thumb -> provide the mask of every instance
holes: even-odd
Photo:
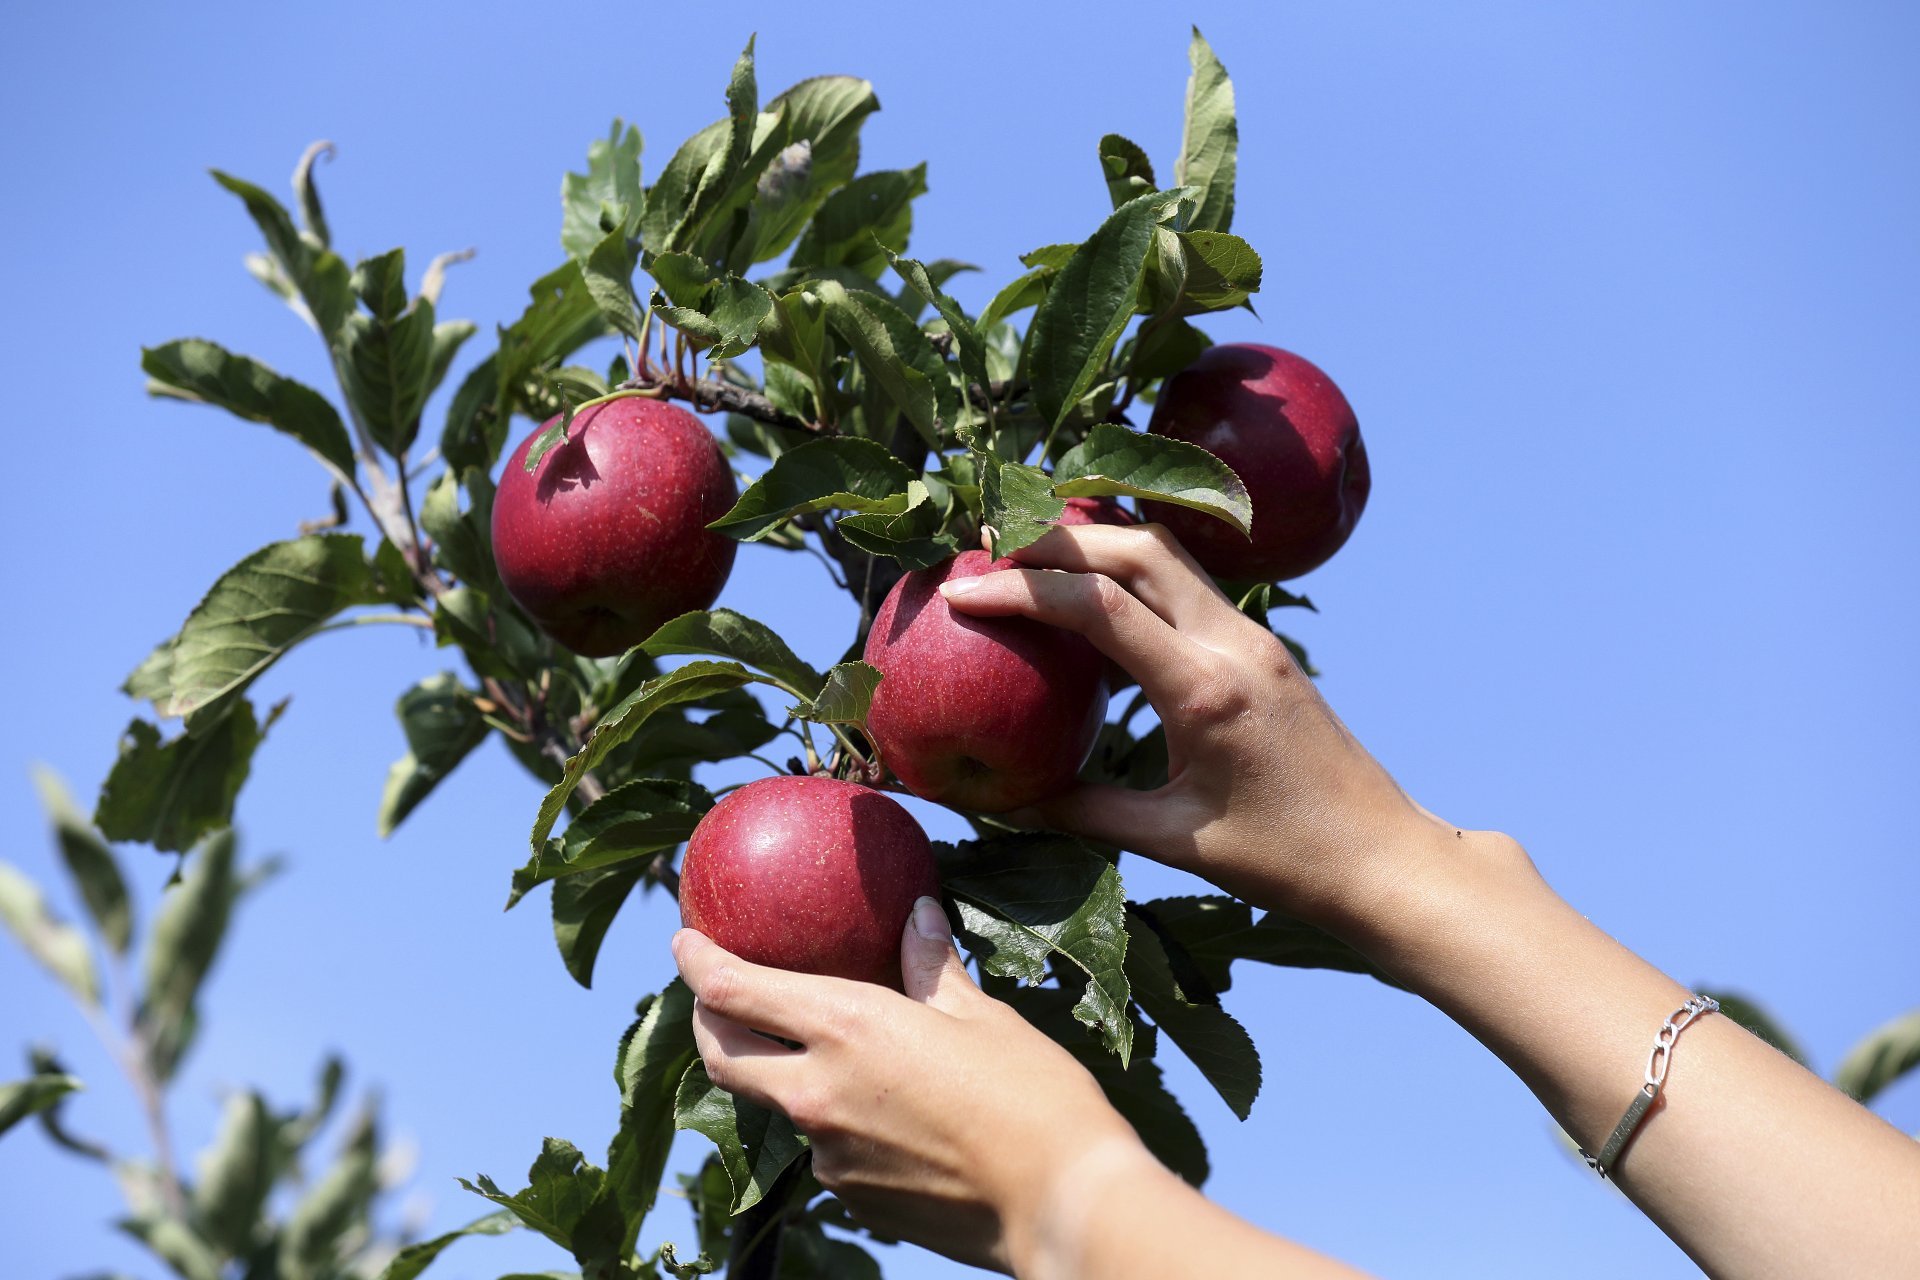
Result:
[[[902,936],[901,967],[905,994],[911,999],[950,1012],[956,1003],[978,990],[963,965],[953,945],[950,926],[939,901],[931,896],[922,896],[916,902]]]

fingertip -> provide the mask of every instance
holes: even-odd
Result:
[[[939,901],[931,896],[921,896],[915,902],[910,918],[910,929],[923,939],[945,945],[951,943],[952,937],[951,926]]]
[[[702,933],[690,928],[682,928],[674,933],[670,941],[670,949],[677,963],[684,965],[686,961],[702,947],[713,945]]]

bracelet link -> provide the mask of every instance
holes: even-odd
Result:
[[[1643,1085],[1637,1093],[1597,1157],[1581,1148],[1580,1153],[1585,1162],[1604,1179],[1610,1178],[1611,1171],[1647,1113],[1661,1093],[1679,1035],[1701,1015],[1718,1011],[1720,1006],[1713,998],[1695,994],[1664,1021],[1657,1033],[1649,1057]]]

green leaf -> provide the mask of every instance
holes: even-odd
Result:
[[[79,1080],[67,1074],[43,1073],[23,1080],[0,1084],[0,1136],[27,1117],[54,1107],[65,1095],[83,1088]],[[0,863],[0,910],[4,910],[5,894],[5,878],[13,872]]]
[[[435,324],[432,331],[427,390],[429,397],[443,382],[458,351],[478,330],[471,321],[455,320]]]
[[[309,145],[297,165],[292,179],[304,229],[323,247],[330,246],[330,231],[313,177],[313,170],[318,159],[332,159],[335,152],[333,144],[326,141],[317,141]]]
[[[784,120],[786,143],[757,178],[746,231],[734,259],[742,266],[776,258],[789,247],[829,194],[853,179],[859,161],[859,132],[863,121],[880,106],[869,82],[849,76],[824,76],[798,82],[767,105]]]
[[[188,857],[184,876],[164,895],[145,947],[143,997],[136,1018],[157,1078],[169,1079],[191,1037],[198,994],[219,953],[241,887],[235,875],[236,838],[230,828],[210,834]]]
[[[598,951],[618,911],[645,873],[645,866],[629,863],[564,877],[554,881],[551,908],[556,944],[566,969],[579,985],[590,989]]]
[[[774,297],[760,285],[730,274],[716,281],[702,295],[703,301],[697,306],[657,308],[658,315],[683,333],[697,350],[708,350],[711,359],[723,359],[742,354],[758,341],[763,326],[769,321],[775,306]]]
[[[1176,944],[1215,992],[1226,992],[1231,986],[1230,962],[1242,959],[1284,967],[1331,969],[1366,974],[1396,986],[1350,946],[1307,924],[1270,912],[1256,924],[1251,922],[1251,909],[1244,903],[1224,896],[1206,895],[1157,899],[1134,907],[1161,935]]]
[[[509,1196],[483,1174],[473,1184],[459,1178],[461,1186],[508,1209],[524,1223],[570,1251],[581,1263],[614,1261],[624,1229],[617,1206],[604,1192],[605,1172],[585,1160],[573,1143],[549,1137],[528,1173],[528,1187]]]
[[[830,509],[897,514],[909,508],[907,488],[913,475],[884,446],[869,440],[834,435],[812,441],[785,452],[742,495],[733,507],[709,526],[743,541],[757,541],[794,516]]]
[[[434,304],[421,297],[401,315],[389,320],[356,312],[347,317],[340,330],[340,370],[342,387],[376,443],[396,457],[408,449],[416,436],[436,361]]]
[[[516,1229],[522,1224],[512,1210],[502,1210],[477,1219],[463,1227],[428,1240],[415,1243],[400,1249],[378,1275],[377,1280],[414,1280],[454,1242],[470,1235],[501,1235]]]
[[[894,302],[876,293],[850,290],[835,280],[818,280],[812,290],[823,304],[829,328],[849,345],[865,373],[933,449],[940,448],[939,426],[957,417],[958,400],[947,367],[925,333]]]
[[[1857,1044],[1835,1070],[1833,1081],[1838,1088],[1864,1103],[1920,1064],[1920,1009],[1887,1022]]]
[[[1212,992],[1182,986],[1161,938],[1143,916],[1130,911],[1127,920],[1129,938],[1125,966],[1134,999],[1165,1036],[1180,1047],[1241,1121],[1246,1119],[1262,1085],[1262,1069],[1258,1051],[1245,1029],[1221,1008]]]
[[[116,1222],[119,1230],[139,1241],[183,1280],[221,1280],[222,1268],[217,1252],[186,1224],[176,1219],[153,1213]]]
[[[806,1221],[796,1224],[790,1223],[783,1228],[776,1280],[881,1280],[882,1274],[879,1261],[857,1244],[829,1236],[817,1222]]]
[[[601,717],[579,753],[568,759],[561,781],[550,790],[543,801],[530,838],[533,850],[540,852],[565,803],[584,774],[598,766],[610,751],[632,738],[652,715],[667,708],[708,697],[761,679],[735,663],[693,662],[649,680]]]
[[[1066,418],[1092,386],[1137,307],[1156,228],[1174,214],[1185,190],[1143,195],[1119,207],[1058,271],[1037,311],[1030,336],[1030,367],[1035,405],[1049,422],[1057,424]]]
[[[395,708],[409,749],[389,770],[377,816],[377,833],[385,839],[486,736],[489,730],[472,696],[453,673],[443,672],[413,686],[400,696]]]
[[[1810,1064],[1803,1049],[1789,1032],[1765,1009],[1753,1000],[1736,993],[1720,991],[1698,986],[1697,993],[1715,998],[1720,1006],[1719,1012],[1803,1067]]]
[[[607,1184],[628,1226],[628,1249],[654,1205],[675,1133],[675,1105],[679,1084],[696,1053],[691,1024],[693,996],[678,977],[656,996],[646,997],[638,1007],[638,1017],[621,1040],[614,1073],[621,1092],[621,1124],[608,1152]]]
[[[99,986],[91,951],[84,935],[75,927],[57,918],[34,882],[10,865],[0,861],[0,921],[26,951],[83,1002],[95,1006],[99,1001]]]
[[[251,554],[221,576],[187,618],[176,636],[162,644],[126,681],[125,692],[151,701],[161,717],[186,716],[188,733],[196,734],[219,722],[250,684],[277,659],[348,606],[380,603],[360,536],[328,533],[275,543]]]
[[[1005,462],[992,455],[980,454],[982,522],[990,537],[993,554],[1000,558],[1032,543],[1049,531],[1066,507],[1056,492],[1053,479],[1038,468],[1015,462]]]
[[[559,839],[550,841],[513,875],[508,909],[539,883],[645,858],[683,843],[714,802],[706,789],[690,782],[653,778],[637,778],[612,789],[576,816]]]
[[[283,1122],[282,1135],[290,1150],[296,1151],[310,1140],[328,1120],[337,1101],[345,1075],[345,1062],[336,1055],[328,1055],[316,1080],[315,1097],[306,1109]]]
[[[1191,364],[1214,343],[1204,332],[1182,319],[1173,318],[1141,327],[1126,365],[1127,376],[1136,383],[1144,383],[1172,376]]]
[[[685,229],[696,191],[703,180],[716,181],[725,168],[732,131],[731,119],[712,123],[684,142],[670,159],[653,186],[646,191],[641,231],[643,242],[651,253],[664,254],[685,249],[692,239]]]
[[[459,580],[491,590],[497,579],[491,544],[491,505],[494,487],[485,473],[476,468],[470,468],[458,478],[452,470],[444,471],[429,487],[421,505],[419,517],[422,530],[432,539],[435,562]],[[470,514],[459,510],[459,490],[463,483],[475,500]]]
[[[284,1280],[329,1280],[338,1273],[341,1250],[349,1234],[366,1227],[370,1207],[378,1188],[377,1165],[378,1150],[377,1131],[371,1112],[362,1113],[332,1166],[296,1202],[281,1233],[278,1248],[279,1276]]]
[[[1158,190],[1150,161],[1143,149],[1123,136],[1109,133],[1099,141],[1099,157],[1104,177],[1115,209],[1140,196]]]
[[[1188,55],[1192,69],[1188,83],[1181,154],[1175,170],[1175,185],[1195,187],[1199,193],[1198,206],[1187,225],[1194,230],[1227,231],[1232,221],[1237,160],[1237,126],[1233,87],[1222,64],[1195,26]]]
[[[943,531],[945,512],[932,499],[927,485],[920,479],[908,483],[909,508],[899,514],[873,513],[845,515],[836,519],[835,528],[845,541],[870,554],[893,558],[906,570],[926,568],[943,562],[958,552],[958,544],[953,536]]]
[[[1053,476],[1053,491],[1061,497],[1094,496],[1126,496],[1148,498],[1201,511],[1227,521],[1244,534],[1249,533],[1252,516],[1251,502],[1243,482],[1226,464],[1198,445],[1100,422],[1091,428],[1084,440],[1060,459]]]
[[[643,335],[639,303],[633,287],[633,275],[639,261],[639,246],[624,228],[617,226],[600,241],[582,263],[584,280],[589,291],[609,325],[637,341]]]
[[[298,232],[284,207],[259,187],[213,169],[212,176],[222,187],[240,198],[263,235],[273,262],[281,274],[298,291],[306,313],[330,346],[334,344],[344,322],[353,309],[354,299],[349,270],[344,261],[317,238],[309,239]]]
[[[965,377],[984,391],[992,381],[985,343],[960,307],[934,283],[925,265],[914,260],[894,257],[893,266],[910,288],[934,308],[947,325],[954,339],[954,347]]]
[[[1000,290],[981,313],[977,327],[984,332],[1006,317],[1042,302],[1058,272],[1057,268],[1050,266],[1040,266],[1018,277]]]
[[[1191,315],[1226,310],[1247,304],[1250,296],[1261,288],[1263,267],[1259,255],[1240,237],[1217,231],[1173,232],[1163,227],[1157,230],[1155,251],[1143,288],[1142,310],[1149,314]]]
[[[199,1178],[192,1190],[193,1217],[205,1239],[230,1256],[247,1256],[254,1248],[264,1206],[284,1163],[279,1123],[259,1093],[251,1092],[228,1096],[214,1142],[198,1159]]]
[[[619,231],[628,237],[638,234],[645,207],[641,179],[642,138],[638,130],[615,119],[605,139],[596,139],[589,147],[586,174],[565,173],[562,184],[562,246],[570,256],[579,260],[592,254],[610,232]]]
[[[690,612],[665,623],[639,647],[651,657],[678,655],[709,655],[737,660],[768,674],[793,693],[810,699],[819,693],[823,680],[821,673],[799,659],[780,636],[764,624],[730,609]]]
[[[688,1067],[680,1083],[675,1103],[675,1128],[698,1131],[715,1144],[728,1175],[732,1191],[731,1213],[737,1215],[760,1201],[782,1171],[798,1157],[808,1142],[781,1113],[768,1110],[724,1091],[712,1083],[697,1057]]]
[[[99,933],[115,952],[124,954],[129,946],[134,918],[127,887],[112,850],[77,809],[59,777],[46,767],[36,767],[32,773],[42,804],[54,828],[56,842],[66,866]]]
[[[824,304],[817,295],[801,287],[775,295],[775,305],[760,333],[761,352],[768,360],[767,384],[770,396],[776,389],[776,370],[784,364],[804,378],[815,404],[798,412],[802,418],[828,418],[835,399],[834,345],[829,338]]]
[[[396,248],[384,254],[363,260],[356,265],[351,278],[355,292],[376,320],[389,323],[405,309],[408,297],[405,281],[405,257],[403,248]]]
[[[790,714],[816,723],[857,725],[864,730],[872,699],[882,677],[880,670],[860,661],[849,661],[836,665],[827,674],[823,688],[808,706],[791,708]]]
[[[906,170],[872,172],[859,177],[829,195],[794,248],[789,263],[794,268],[844,267],[871,280],[878,280],[892,254],[905,251],[912,227],[912,200],[927,192],[924,163]]]
[[[1071,1012],[1079,1022],[1097,1028],[1105,1045],[1125,1063],[1132,1052],[1132,1024],[1127,1015],[1129,985],[1124,966],[1129,945],[1121,880],[1113,865],[1069,838],[1050,834],[1023,834],[935,847],[941,866],[943,887],[958,905],[961,931],[969,949],[989,973],[1033,983],[1044,980],[1050,956],[1069,962],[1087,976],[1087,988]]]
[[[316,391],[249,358],[232,354],[213,343],[198,339],[185,339],[142,350],[141,366],[151,379],[151,393],[217,406],[247,421],[269,425],[305,445],[343,479],[355,473],[353,448],[346,428],[333,406]]]
[[[159,728],[139,718],[131,721],[120,742],[119,755],[103,785],[94,819],[101,833],[111,840],[145,842],[166,853],[186,850],[210,832],[229,826],[238,794],[250,771],[252,757],[273,718],[265,725],[257,724],[251,704],[242,699],[211,727],[163,742]]]

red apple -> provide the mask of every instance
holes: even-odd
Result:
[[[868,727],[886,765],[911,792],[924,798],[975,812],[1001,812],[1037,802],[1072,785],[1104,722],[1108,696],[1104,657],[1081,635],[1024,618],[972,618],[951,610],[937,588],[944,581],[1015,566],[1008,560],[993,561],[985,551],[968,551],[941,565],[905,575],[880,607],[866,643],[864,659],[884,673],[870,709]]]
[[[1368,461],[1355,414],[1338,387],[1320,369],[1295,354],[1251,343],[1214,346],[1164,385],[1150,423],[1151,432],[1199,445],[1226,462],[1245,483],[1253,509],[1251,541],[1218,519],[1187,508],[1143,502],[1142,515],[1167,526],[1202,566],[1217,577],[1240,582],[1297,578],[1324,563],[1346,542],[1366,503],[1371,482]]]
[[[901,987],[899,956],[903,932],[918,897],[938,894],[938,881],[930,843],[916,820],[895,800],[867,787],[826,777],[782,776],[754,781],[725,796],[695,827],[684,856],[679,898],[682,922],[752,963]]]
[[[1061,526],[1082,526],[1096,524],[1131,526],[1139,522],[1115,498],[1104,497],[1076,497],[1066,499],[1064,513],[1053,522]]]
[[[738,493],[729,467],[712,434],[694,415],[660,401],[630,396],[587,408],[573,419],[567,440],[548,450],[530,474],[523,463],[537,431],[520,444],[506,464],[492,510],[492,538],[497,569],[508,594],[554,639],[584,656],[613,656],[644,640],[667,619],[712,605],[728,578],[737,546],[733,540],[705,527],[731,507]]]

